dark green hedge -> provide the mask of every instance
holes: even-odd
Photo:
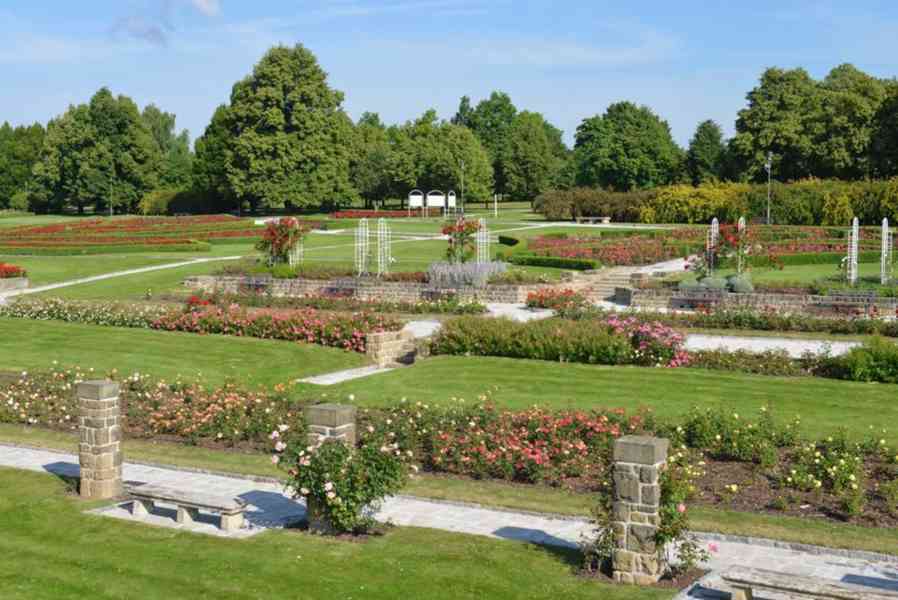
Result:
[[[596,269],[601,265],[596,261],[587,259],[567,258],[545,256],[541,256],[530,254],[514,254],[504,258],[512,264],[523,266],[536,266],[565,269],[580,270],[589,270]]]
[[[804,253],[778,256],[775,262],[767,256],[752,256],[748,258],[748,265],[755,267],[770,267],[779,264],[786,266],[816,265],[829,264],[833,265],[834,269],[838,267],[845,256],[843,253],[829,252],[822,253]],[[858,252],[858,263],[874,263],[880,261],[880,252],[868,251],[870,252]],[[731,267],[735,266],[734,260],[723,261],[722,267]]]

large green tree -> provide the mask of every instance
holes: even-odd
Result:
[[[816,120],[812,119],[810,126],[815,137],[813,146],[814,176],[829,178],[856,179],[869,176],[871,172],[870,147],[875,124],[876,115],[886,96],[886,86],[884,82],[861,71],[849,64],[843,64],[833,69],[819,85],[820,102]]]
[[[557,145],[560,138],[554,140],[554,133],[541,114],[524,111],[517,114],[507,134],[505,147],[503,151],[507,192],[515,200],[533,201],[538,195],[550,187],[563,163]]]
[[[329,87],[326,74],[311,51],[299,44],[291,48],[280,46],[270,49],[254,68],[252,74],[234,85],[226,117],[230,135],[225,157],[227,178],[234,194],[254,207],[279,208],[289,204],[296,207],[338,205],[352,200],[357,194],[350,181],[349,168],[354,139],[353,124],[342,108],[343,94]]]
[[[440,122],[435,111],[430,110],[413,122],[406,123],[397,134],[397,154],[412,159],[413,186],[426,191],[437,189],[447,192],[454,189],[460,195],[463,184],[466,201],[485,200],[490,197],[493,187],[493,174],[489,155],[475,135],[469,128],[446,122]]]
[[[465,125],[472,130],[488,153],[492,164],[495,191],[500,194],[508,193],[504,149],[507,142],[507,136],[517,113],[517,109],[506,92],[493,91],[488,99],[481,100],[472,111],[467,97],[462,98],[456,118],[459,124]]]
[[[736,123],[736,134],[733,140],[733,147],[745,173],[749,178],[758,179],[765,177],[764,166],[768,152],[774,153],[774,169],[779,179],[796,179],[812,175],[814,163],[812,156],[814,136],[811,124],[818,117],[820,101],[817,85],[804,69],[785,70],[776,68],[769,68],[762,74],[760,84],[747,94],[748,106],[739,111]]]
[[[587,118],[579,126],[576,134],[575,155],[578,185],[608,188],[621,191],[658,186],[674,182],[679,174],[683,158],[682,151],[673,140],[668,123],[657,116],[648,107],[636,105],[630,102],[619,102],[609,106],[604,115]]]
[[[226,160],[230,139],[228,127],[227,105],[218,105],[209,124],[195,142],[195,154],[192,163],[192,187],[205,201],[207,208],[220,208],[224,210],[231,210],[240,206],[231,188],[228,178]]]
[[[153,104],[148,104],[142,112],[142,118],[147,125],[163,157],[160,171],[159,182],[162,187],[170,189],[184,189],[190,186],[193,156],[190,147],[190,139],[189,132],[185,129],[176,134],[176,116],[172,113],[164,112]]]
[[[698,125],[695,133],[690,142],[686,157],[686,167],[688,175],[694,186],[706,182],[719,180],[723,178],[726,153],[726,146],[723,139],[723,133],[719,125],[714,120],[706,120]]]
[[[887,96],[879,108],[875,117],[874,128],[871,141],[872,170],[877,177],[893,177],[898,176],[898,84],[893,84],[888,87]]]
[[[27,191],[32,178],[32,169],[39,157],[45,133],[43,126],[37,123],[30,126],[18,126],[14,128],[6,121],[0,128],[0,208],[9,208],[12,204],[13,197]],[[15,206],[15,208],[26,208],[23,206]]]
[[[51,121],[48,125],[39,161],[34,166],[34,197],[40,207],[51,210],[58,210],[72,205],[82,212],[86,206],[93,206],[99,211],[116,209],[124,211],[134,210],[143,195],[157,186],[161,160],[161,153],[135,103],[125,95],[116,97],[106,88],[101,88],[91,99],[89,103],[70,107],[63,115]]]

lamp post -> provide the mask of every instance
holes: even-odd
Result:
[[[764,166],[766,171],[768,175],[767,198],[766,220],[766,224],[770,226],[770,214],[771,192],[771,185],[772,163],[773,156],[772,152],[768,152],[767,158]]]
[[[464,190],[464,183],[465,165],[465,161],[461,159],[460,163],[461,169],[461,198],[460,200],[462,217],[465,213]]]

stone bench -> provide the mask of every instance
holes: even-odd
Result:
[[[241,528],[244,523],[244,514],[247,504],[243,499],[194,491],[183,491],[152,484],[146,484],[137,486],[129,486],[126,491],[132,499],[131,512],[136,517],[145,517],[153,508],[156,501],[175,505],[177,509],[177,522],[181,524],[192,524],[197,518],[200,510],[216,513],[220,515],[220,528],[226,532],[232,532]]]
[[[732,600],[753,600],[755,592],[765,592],[777,594],[777,597],[785,597],[791,600],[813,599],[818,600],[898,600],[898,592],[875,590],[869,587],[810,577],[805,577],[773,571],[744,567],[733,567],[722,574],[721,578],[732,593]]]

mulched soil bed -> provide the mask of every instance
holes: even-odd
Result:
[[[868,459],[864,466],[867,482],[867,500],[862,515],[853,516],[846,513],[839,498],[828,492],[804,492],[789,488],[781,488],[772,476],[771,471],[750,463],[708,460],[704,468],[705,475],[696,482],[700,492],[694,501],[696,504],[736,511],[828,519],[870,527],[889,528],[898,527],[898,514],[890,512],[884,500],[877,492],[878,485],[892,480],[896,475],[896,467],[877,460]],[[726,490],[726,486],[736,484],[739,488],[735,494]]]

